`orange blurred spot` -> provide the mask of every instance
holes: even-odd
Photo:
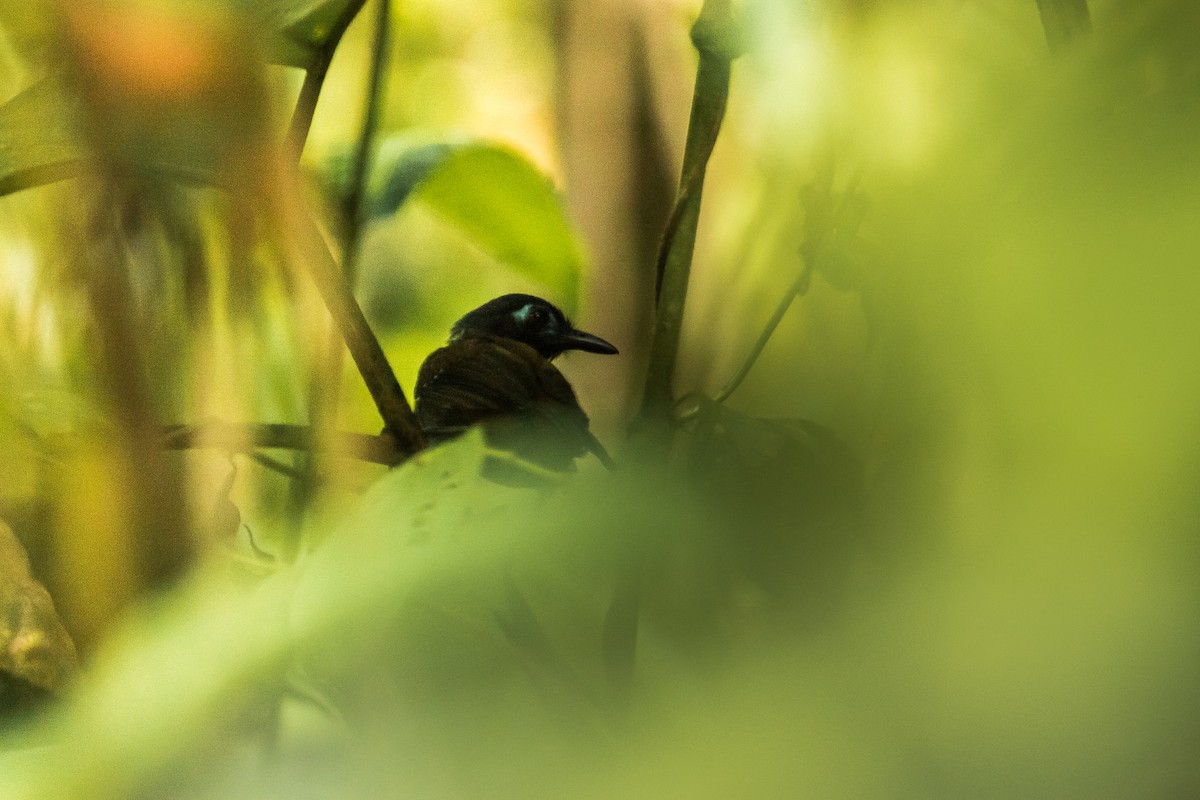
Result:
[[[147,5],[119,6],[108,4],[85,6],[63,0],[63,10],[70,41],[87,72],[98,77],[100,82],[127,94],[151,102],[178,102],[219,91],[224,83],[230,56],[238,51],[236,29],[225,19],[213,16],[188,15]]]

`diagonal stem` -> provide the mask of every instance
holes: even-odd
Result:
[[[712,399],[717,403],[723,403],[732,395],[745,379],[766,347],[794,300],[802,291],[808,280],[808,270],[807,265],[781,299],[770,319],[751,349],[738,371],[718,394]]]
[[[306,265],[377,407],[389,433],[393,435],[401,452],[409,455],[424,447],[424,440],[412,410],[378,339],[371,328],[359,304],[346,283],[343,275],[316,223],[307,213],[300,211],[294,218],[295,225],[290,228],[301,235],[302,260]]]
[[[352,0],[333,24],[322,48],[317,52],[313,61],[306,70],[305,77],[289,127],[288,140],[298,162],[303,151],[312,123],[326,76],[334,54],[347,28],[365,4],[366,0]]]
[[[739,369],[726,385],[712,400],[717,403],[723,403],[737,390],[754,366],[797,296],[804,293],[809,285],[814,266],[814,259],[818,258],[825,241],[833,232],[835,226],[840,226],[846,209],[856,193],[862,178],[862,168],[853,174],[832,211],[827,214],[817,214],[815,226],[811,213],[806,224],[809,229],[801,251],[804,255],[804,265],[778,304],[767,324],[760,334]],[[825,191],[832,195],[832,173],[830,173]]]
[[[363,207],[371,161],[371,150],[378,130],[389,39],[390,0],[377,0],[376,13],[364,117],[352,159],[349,184],[341,202],[342,222],[342,280],[347,292],[353,293],[357,275],[363,224]],[[343,346],[340,336],[335,332],[331,336],[325,365],[316,373],[310,392],[315,427],[321,428],[324,420],[332,421],[336,414],[343,360]]]

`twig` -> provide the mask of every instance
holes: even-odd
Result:
[[[848,204],[855,195],[862,177],[862,168],[854,172],[835,207],[827,214],[810,214],[806,225],[809,229],[801,249],[804,259],[803,267],[776,307],[771,317],[738,370],[726,385],[712,400],[716,403],[723,403],[736,391],[752,369],[797,296],[805,292],[810,283],[814,268],[814,262],[820,255],[827,240],[841,224]],[[826,192],[832,194],[832,187],[827,185]],[[832,183],[832,173],[827,180]]]
[[[220,449],[229,452],[253,453],[257,449],[309,450],[313,445],[312,431],[306,426],[287,424],[252,424],[244,425],[215,420],[209,420],[194,426],[176,425],[167,427],[163,432],[161,444],[165,450],[178,450],[200,448]],[[403,460],[404,454],[397,449],[393,440],[387,436],[343,432],[335,435],[332,449],[335,453],[359,460],[391,466]]]
[[[739,369],[727,384],[713,399],[715,403],[723,403],[732,395],[745,379],[766,347],[795,298],[802,292],[809,279],[809,267],[806,262],[805,267],[781,299],[770,319],[756,341]]]
[[[677,360],[678,348],[697,230],[705,172],[723,120],[728,95],[732,61],[738,56],[738,39],[729,0],[705,0],[692,32],[692,39],[700,55],[678,194],[660,249],[657,266],[659,291],[655,325],[639,422],[661,430],[669,417],[672,400],[672,381]],[[658,450],[669,447],[669,433],[660,433]]]
[[[346,282],[352,284],[356,277],[363,204],[367,179],[370,170],[372,146],[378,130],[384,81],[386,74],[387,54],[390,38],[389,34],[390,0],[378,0],[371,54],[370,69],[364,115],[352,162],[350,180],[343,202],[344,226],[343,238],[345,250],[343,263]]]
[[[264,468],[278,473],[293,480],[307,480],[308,476],[303,471],[258,451],[247,452],[247,457]]]
[[[366,319],[361,307],[345,282],[340,268],[315,222],[305,209],[299,207],[298,201],[281,198],[286,206],[285,217],[290,224],[284,228],[298,235],[299,241],[286,244],[300,248],[295,257],[306,265],[337,328],[345,342],[390,434],[395,437],[398,449],[408,456],[424,447],[424,438],[411,408],[378,339]]]
[[[354,292],[361,249],[362,210],[371,161],[371,150],[378,128],[389,36],[390,0],[378,0],[364,116],[351,164],[349,184],[341,202],[342,222],[342,279],[348,292]],[[342,339],[335,331],[330,340],[325,366],[314,376],[310,397],[314,427],[321,429],[325,420],[332,420],[337,406],[344,351]]]

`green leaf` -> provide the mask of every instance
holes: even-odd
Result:
[[[373,172],[371,209],[376,216],[394,213],[410,198],[421,202],[463,233],[480,249],[527,277],[547,287],[570,314],[577,301],[583,253],[560,198],[552,182],[527,159],[507,148],[480,142],[411,144],[407,139],[393,139],[384,143]]]
[[[86,682],[76,687],[66,712],[58,717],[48,738],[66,743],[31,766],[24,797],[114,797],[135,795],[134,788],[178,760],[207,735],[211,709],[242,709],[261,689],[262,676],[274,673],[300,645],[317,645],[353,631],[377,632],[382,613],[402,607],[415,591],[469,574],[469,565],[488,566],[504,537],[469,542],[471,559],[465,559],[461,539],[502,521],[492,512],[504,496],[477,478],[484,456],[483,435],[477,431],[414,458],[382,479],[326,541],[293,567],[281,570],[247,591],[214,574],[179,591],[168,600],[132,618],[124,628],[124,647],[110,650],[92,664]],[[103,776],[105,792],[96,791],[97,776]]]
[[[66,92],[57,79],[46,79],[21,92],[0,107],[0,196],[70,177],[77,173],[86,154],[71,130],[74,113],[70,93]]]
[[[414,144],[405,137],[392,137],[381,144],[372,177],[371,212],[378,217],[394,214],[429,176],[463,145],[444,142],[434,142],[423,144]],[[339,179],[345,182],[348,178],[349,160],[344,164],[339,163],[338,168]]]
[[[382,607],[397,607],[397,596],[412,591],[421,583],[461,568],[463,537],[478,531],[481,525],[495,520],[490,512],[496,504],[487,494],[497,490],[479,478],[485,454],[482,432],[476,429],[448,444],[423,452],[378,481],[325,543],[300,563],[302,576],[292,601],[293,630],[316,633],[338,629],[354,618],[368,618]],[[500,490],[501,496],[511,499],[513,492]],[[480,552],[479,541],[469,545]]]

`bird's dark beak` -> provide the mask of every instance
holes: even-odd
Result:
[[[618,354],[618,349],[606,340],[588,333],[577,330],[571,330],[560,338],[564,350],[574,349],[601,354]]]

